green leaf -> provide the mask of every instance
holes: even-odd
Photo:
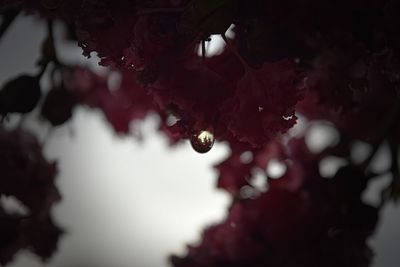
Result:
[[[382,195],[383,199],[386,200],[393,200],[396,204],[400,199],[400,177],[396,175],[393,179],[391,183],[388,187],[383,190]]]

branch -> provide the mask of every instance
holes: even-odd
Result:
[[[18,15],[20,11],[19,9],[10,9],[12,10],[8,10],[3,13],[3,20],[0,26],[0,40],[4,34],[15,19]]]
[[[397,122],[400,116],[400,103],[396,102],[392,110],[384,122],[382,128],[382,133],[380,134],[378,139],[374,142],[372,151],[368,157],[360,166],[361,168],[366,169],[370,164],[376,153],[381,145],[386,139],[390,137],[392,129],[397,126],[396,122]]]

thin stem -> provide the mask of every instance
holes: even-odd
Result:
[[[40,71],[39,72],[36,76],[37,79],[40,79],[43,75],[47,67],[49,62],[45,62],[41,67]]]
[[[392,160],[391,165],[391,171],[394,176],[394,177],[398,177],[400,173],[399,171],[398,156],[398,149],[397,142],[396,142],[392,139],[395,137],[391,137],[389,140],[389,143]]]
[[[52,62],[57,66],[62,66],[62,65],[58,58],[55,47],[55,40],[53,30],[53,22],[50,20],[47,21],[47,26],[48,34],[47,38],[44,42],[45,46],[44,49],[48,49],[51,51],[46,51],[50,54],[48,55],[42,55],[41,68],[40,72],[35,76],[39,79],[40,79],[44,73],[49,63]],[[50,47],[46,47],[46,42],[48,42]],[[47,52],[42,52],[45,53]]]
[[[206,53],[205,40],[203,40],[202,39],[201,44],[202,57],[203,61],[204,61],[206,57]]]
[[[382,143],[387,139],[390,134],[390,132],[396,125],[397,120],[400,116],[400,103],[396,102],[391,113],[389,115],[384,122],[382,128],[382,132],[379,136],[379,137],[373,145],[373,147],[372,151],[368,157],[360,166],[361,168],[365,169],[368,167],[375,156]]]
[[[53,56],[52,61],[57,65],[61,65],[60,61],[59,61],[55,47],[55,41],[54,34],[53,23],[50,19],[47,23],[48,33],[48,37],[50,38],[50,42]]]
[[[398,161],[398,144],[395,139],[395,136],[391,135],[389,139],[389,143],[392,162],[391,161],[391,166],[390,171],[392,174],[392,180],[388,187],[385,188],[381,193],[381,200],[380,207],[382,207],[387,201],[391,199],[397,202],[400,196],[400,171]]]
[[[243,66],[245,70],[246,71],[250,71],[251,69],[248,65],[247,63],[241,56],[237,50],[230,42],[227,38],[225,34],[221,34],[222,39],[224,40],[227,46],[234,55],[236,56]]]

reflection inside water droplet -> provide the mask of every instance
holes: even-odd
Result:
[[[203,130],[192,135],[190,141],[192,146],[195,151],[201,153],[205,153],[209,151],[212,147],[214,143],[214,137],[213,133],[210,132],[205,130]]]

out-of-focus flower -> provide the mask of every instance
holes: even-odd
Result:
[[[91,107],[98,108],[103,112],[107,119],[114,128],[116,132],[123,133],[129,132],[129,126],[130,122],[136,119],[143,119],[152,109],[152,101],[145,89],[140,87],[137,83],[134,76],[131,72],[127,71],[121,73],[121,81],[116,88],[111,89],[108,85],[108,80],[110,73],[103,75],[96,74],[86,68],[77,66],[72,68],[65,69],[64,74],[65,87],[73,96],[76,101],[81,104],[87,105]]]
[[[27,214],[20,215],[7,212],[0,204],[0,232],[2,237],[0,244],[0,263],[5,264],[11,260],[16,252],[21,249],[29,249],[43,259],[48,259],[56,249],[57,242],[62,232],[61,229],[54,225],[50,215],[50,210],[54,203],[60,200],[60,195],[54,183],[57,172],[56,163],[49,163],[42,154],[42,148],[34,136],[27,132],[22,130],[15,130],[11,131],[0,129],[0,169],[2,176],[0,180],[0,196],[10,197],[14,197],[20,201],[27,209]]]
[[[377,209],[367,205],[361,201],[361,194],[366,187],[367,179],[361,170],[356,167],[348,166],[341,168],[332,179],[326,179],[321,177],[318,172],[318,157],[305,157],[304,161],[293,154],[295,160],[293,165],[289,165],[285,175],[280,179],[271,181],[267,191],[260,194],[256,198],[237,199],[233,202],[226,219],[221,223],[207,228],[204,232],[201,244],[188,247],[188,254],[183,257],[172,256],[171,260],[175,267],[247,266],[368,266],[373,254],[365,241],[373,231],[378,217]]]

